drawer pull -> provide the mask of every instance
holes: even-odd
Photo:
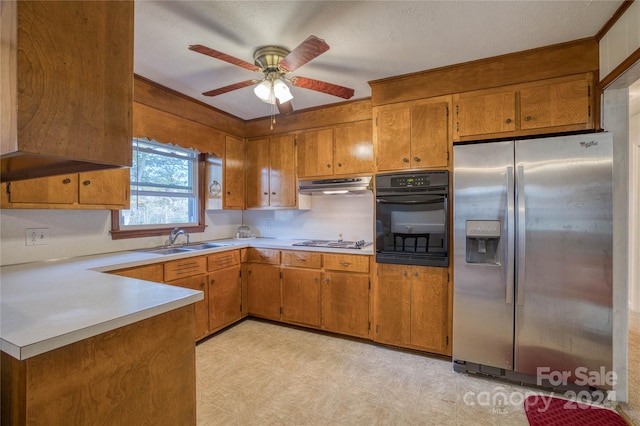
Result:
[[[67,178],[62,181],[63,184],[67,184],[71,183],[71,179],[69,178]]]
[[[91,181],[89,180],[85,180],[84,182],[83,180],[83,185],[87,186],[91,184]]]
[[[409,159],[405,157],[401,160],[405,163],[408,163],[409,161]]]
[[[299,257],[295,259],[297,260],[296,261],[304,262],[307,260],[304,258]]]
[[[512,119],[508,118],[506,119],[506,123],[508,123],[508,124],[512,122]]]
[[[421,161],[420,157],[416,157],[418,156],[414,157],[414,161],[419,162]]]
[[[342,266],[347,267],[351,265],[351,263],[350,262],[342,261],[339,262]]]
[[[526,116],[525,120],[527,121],[531,121],[532,119],[532,117],[530,116]]]

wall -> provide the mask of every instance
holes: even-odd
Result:
[[[257,236],[286,239],[328,239],[337,240],[341,233],[344,240],[360,240],[373,241],[373,218],[374,202],[372,193],[365,194],[326,196],[311,196],[311,210],[248,210],[243,213],[244,224],[248,225]]]
[[[169,236],[116,240],[112,240],[109,233],[111,228],[111,212],[104,210],[49,210],[5,209],[0,212],[0,265],[5,265],[51,259],[71,257],[150,247],[166,244]],[[204,233],[191,234],[191,241],[201,241],[233,237],[242,220],[242,211],[206,211],[206,228]],[[40,246],[25,246],[25,228],[49,228],[50,240],[48,245]]]
[[[630,248],[629,259],[640,259],[640,79],[629,88],[629,114],[630,169],[629,173],[630,191],[630,227],[629,231],[630,239]],[[629,308],[635,312],[640,313],[640,266],[636,260],[629,262]]]

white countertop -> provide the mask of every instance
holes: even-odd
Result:
[[[250,240],[228,240],[216,241],[230,244],[226,247],[202,250],[172,255],[162,255],[139,251],[131,251],[0,267],[0,350],[21,360],[178,308],[203,299],[203,292],[104,273],[108,271],[246,247],[252,247],[372,255],[374,247],[368,246],[361,250],[347,249],[331,249],[296,246],[291,245],[302,240],[286,240],[259,238]]]

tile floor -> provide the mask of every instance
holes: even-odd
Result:
[[[453,373],[450,361],[275,324],[254,320],[246,320],[197,345],[197,406],[198,425],[418,425],[528,425],[522,403],[524,396],[539,391],[499,381]],[[628,415],[640,413],[639,402],[635,398],[624,408]],[[498,399],[496,405],[491,404],[491,399]],[[637,398],[639,388],[634,391]]]

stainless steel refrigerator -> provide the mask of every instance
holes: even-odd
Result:
[[[458,145],[454,146],[453,208],[454,220],[454,271],[453,366],[456,371],[485,373],[525,381],[537,381],[538,367],[553,372],[570,371],[569,384],[583,372],[612,371],[612,137],[608,132],[550,138]]]

